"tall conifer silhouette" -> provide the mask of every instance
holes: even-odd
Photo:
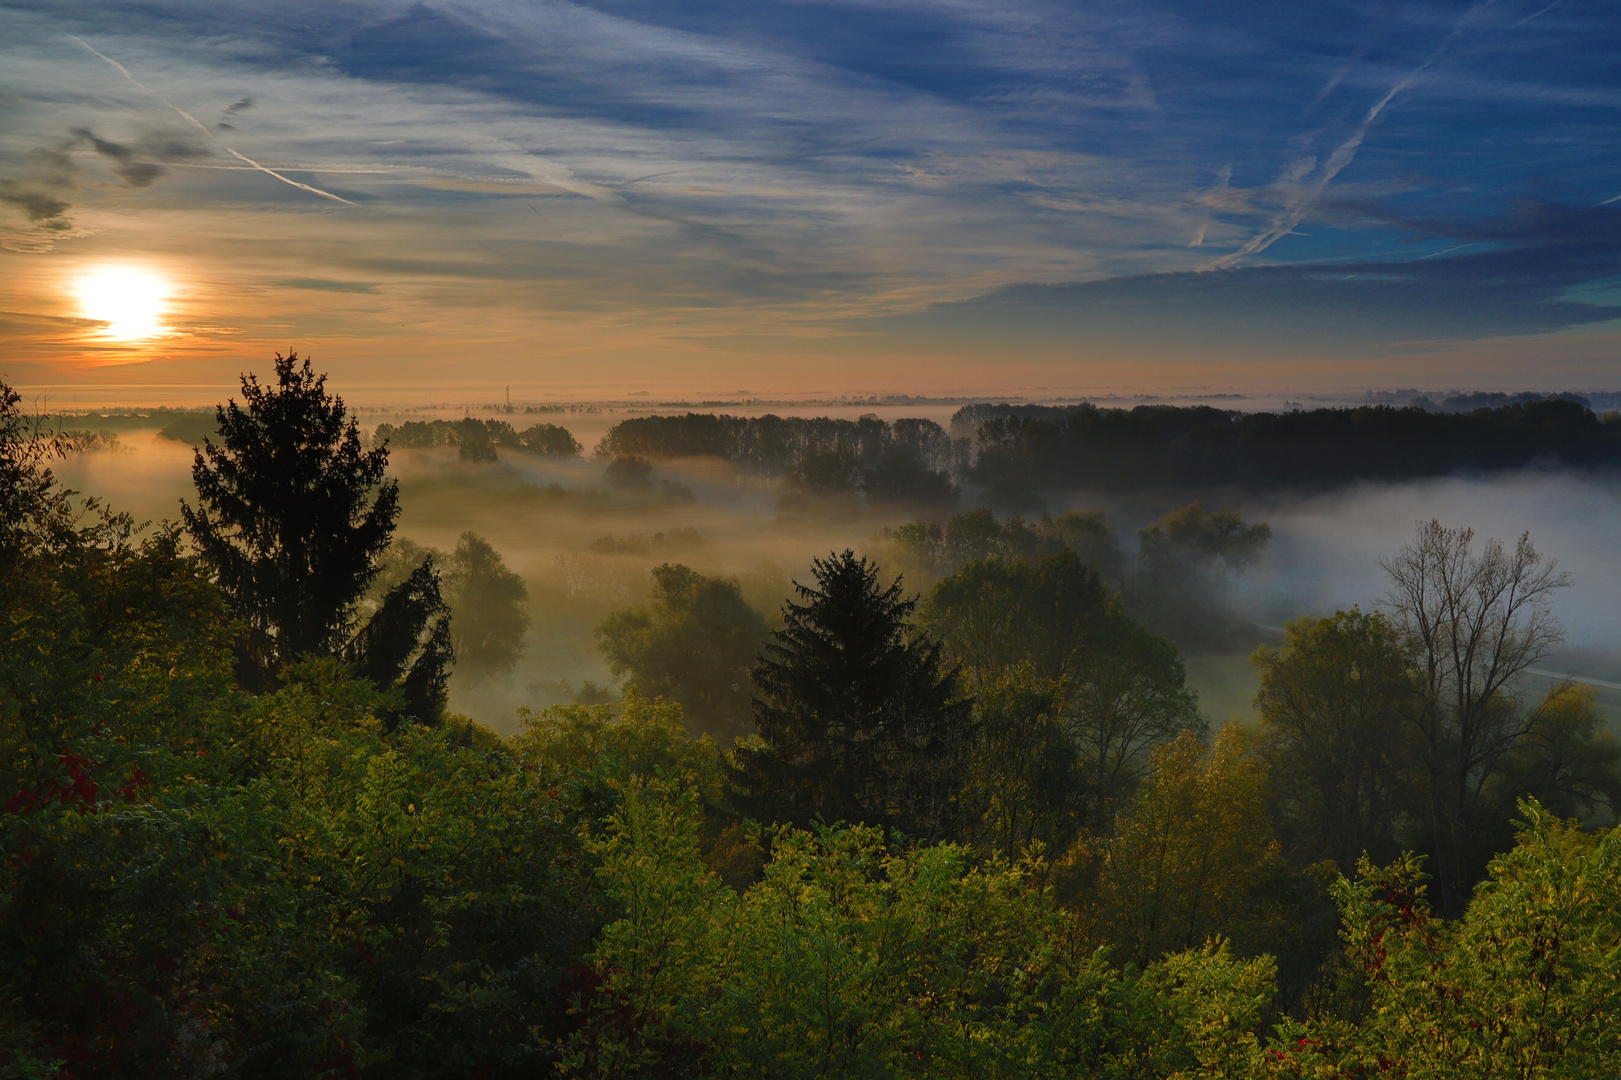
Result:
[[[899,581],[885,589],[878,584],[878,567],[848,550],[814,562],[815,586],[795,584],[801,600],[784,604],[784,627],[774,633],[752,675],[755,688],[754,712],[760,740],[739,746],[732,757],[739,800],[753,816],[804,825],[815,819],[857,821],[900,828],[911,835],[934,839],[952,834],[971,716],[969,703],[959,696],[955,671],[942,670],[938,643],[919,637],[908,640],[908,621],[916,602],[905,598]]]
[[[410,710],[423,719],[436,719],[444,704],[444,665],[449,662],[448,625],[430,631],[411,673],[405,668],[430,622],[446,620],[437,573],[430,565],[395,590],[360,634],[355,635],[356,605],[377,573],[379,558],[391,540],[399,510],[397,483],[386,478],[387,446],[366,450],[342,399],[326,392],[325,378],[294,352],[275,358],[275,385],[262,385],[253,373],[242,376],[243,406],[232,399],[216,411],[220,445],[206,438],[192,465],[199,506],[182,505],[184,523],[245,630],[238,647],[239,678],[252,690],[274,687],[283,666],[307,654],[344,655],[383,686],[404,675]],[[413,672],[423,662],[436,670]]]

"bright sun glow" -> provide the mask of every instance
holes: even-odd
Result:
[[[107,268],[92,272],[80,281],[77,289],[84,317],[108,323],[103,335],[109,338],[128,341],[141,340],[161,335],[169,329],[161,323],[170,287],[163,278],[149,271],[133,268]]]

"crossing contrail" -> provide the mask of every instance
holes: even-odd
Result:
[[[258,162],[217,139],[208,127],[191,114],[173,103],[162,94],[144,85],[126,67],[75,35],[68,35],[71,39],[118,71],[125,79],[142,92],[156,98],[203,133],[209,140],[218,144],[229,154],[251,167],[295,188],[354,207],[358,204],[339,196],[291,178]]]

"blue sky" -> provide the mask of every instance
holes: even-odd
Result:
[[[311,348],[359,385],[484,383],[563,388],[765,386],[804,390],[1196,384],[1620,385],[1615,283],[1621,275],[1621,10],[1594,1],[1360,4],[756,2],[34,3],[0,2],[0,323],[14,380],[56,380],[219,381],[273,346]],[[106,264],[149,269],[169,284],[165,336],[138,342],[112,341],[74,299],[74,281]]]

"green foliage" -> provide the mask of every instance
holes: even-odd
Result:
[[[713,740],[706,735],[693,739],[686,734],[684,710],[679,704],[659,698],[647,699],[632,685],[619,703],[596,705],[555,705],[537,712],[524,708],[519,711],[521,730],[509,743],[527,765],[541,766],[564,773],[588,774],[595,771],[617,780],[666,778],[686,782],[715,806],[724,801],[723,759]]]
[[[371,617],[343,651],[357,673],[382,687],[399,686],[403,699],[401,708],[390,715],[391,722],[407,717],[432,726],[442,718],[448,697],[447,669],[454,657],[450,628],[450,614],[441,596],[440,576],[431,557],[423,560],[403,578],[388,588]]]
[[[56,487],[54,476],[45,463],[64,452],[64,441],[45,432],[44,417],[26,415],[21,408],[21,396],[9,385],[0,380],[0,575],[9,575],[27,553],[43,545],[56,545],[70,538],[72,509],[67,494]]]
[[[558,425],[541,422],[517,433],[517,444],[523,449],[535,454],[554,457],[579,457],[583,448],[568,430]]]
[[[1097,648],[1085,670],[1067,688],[1066,716],[1070,734],[1087,769],[1092,789],[1094,825],[1100,826],[1135,786],[1146,771],[1153,748],[1186,731],[1203,738],[1209,726],[1199,711],[1196,691],[1186,686],[1185,669],[1173,644],[1116,610],[1104,625]]]
[[[1165,515],[1154,525],[1139,532],[1139,539],[1145,550],[1144,557],[1147,561],[1174,558],[1180,553],[1218,562],[1230,571],[1241,570],[1257,561],[1271,535],[1271,529],[1264,524],[1246,525],[1238,513],[1229,509],[1209,513],[1196,503]]]
[[[459,460],[474,463],[492,463],[498,460],[496,442],[488,422],[469,417],[451,423],[452,440],[457,447]],[[510,426],[501,421],[495,421],[503,428],[510,432]]]
[[[612,459],[604,469],[604,482],[613,487],[634,489],[651,487],[652,464],[644,458],[636,456],[620,456]]]
[[[892,535],[952,571],[925,611],[978,690],[970,704],[901,590],[850,552],[820,561],[754,673],[761,736],[724,757],[710,737],[689,738],[680,692],[703,698],[691,669],[726,671],[728,651],[681,653],[750,624],[736,586],[665,565],[651,611],[622,613],[620,640],[642,642],[680,693],[522,713],[523,732],[507,741],[461,717],[435,725],[397,723],[442,699],[451,641],[432,552],[399,541],[386,561],[350,534],[357,514],[390,532],[377,454],[361,454],[341,404],[289,356],[271,389],[248,380],[249,408],[221,410],[225,447],[198,455],[236,511],[286,514],[288,491],[317,481],[321,446],[338,472],[304,519],[254,524],[252,536],[330,529],[315,541],[360,550],[368,623],[346,643],[335,629],[254,694],[234,677],[243,598],[222,589],[221,555],[190,556],[172,526],[148,533],[57,488],[45,464],[58,448],[0,392],[0,1077],[493,1077],[571,1076],[1277,1078],[1589,1078],[1621,1072],[1621,830],[1586,831],[1614,817],[1621,754],[1587,694],[1567,685],[1524,703],[1509,682],[1557,629],[1478,587],[1508,581],[1522,597],[1559,581],[1528,546],[1475,556],[1438,524],[1398,570],[1455,588],[1452,612],[1401,608],[1405,633],[1358,611],[1291,624],[1283,649],[1261,651],[1263,728],[1253,744],[1231,729],[1206,748],[1174,647],[1124,615],[1078,547],[1108,533],[1099,518],[1006,522],[978,513]],[[1421,768],[1454,780],[1461,760],[1477,850],[1495,843],[1516,795],[1519,835],[1449,922],[1430,915],[1418,857],[1398,854],[1400,790]],[[1162,522],[1163,541],[1216,565],[1239,565],[1259,548],[1257,529],[1202,511]],[[458,606],[517,608],[521,589],[486,543],[467,534],[447,573]],[[865,476],[894,448],[920,457],[940,451],[934,429],[861,419],[811,450],[860,452]],[[1471,625],[1498,630],[1487,676],[1438,662]],[[1386,868],[1362,857],[1354,883],[1312,859],[1361,847],[1391,851]],[[304,553],[263,549],[275,581],[293,580]],[[214,507],[213,536],[255,565]],[[1344,951],[1334,954],[1325,884],[1338,904]],[[764,829],[730,815],[734,795],[755,818],[795,823]],[[296,469],[249,475],[283,455]]]
[[[559,771],[527,768],[495,740],[467,726],[386,728],[398,700],[328,656],[291,666],[277,692],[253,698],[234,687],[231,625],[225,599],[167,529],[137,544],[122,532],[21,562],[0,587],[0,1068],[77,1076],[520,1076],[546,1066],[563,1024],[555,987],[600,919],[576,843],[581,786]]]
[[[951,474],[960,470],[964,453],[935,422],[911,417],[890,423],[870,415],[854,420],[774,416],[740,417],[688,413],[683,416],[652,416],[627,419],[612,427],[595,450],[596,456],[620,459],[650,459],[713,456],[732,461],[748,472],[785,477],[784,511],[797,513],[814,507],[822,515],[842,509],[851,513],[859,508],[862,493],[874,507],[950,508],[958,496]]]
[[[257,689],[273,685],[282,667],[309,653],[336,653],[350,634],[353,609],[376,573],[376,561],[388,545],[399,510],[397,485],[384,479],[387,449],[362,450],[357,426],[340,399],[327,394],[325,380],[295,354],[275,358],[275,387],[261,386],[253,374],[241,378],[245,409],[232,401],[217,411],[221,445],[205,439],[192,468],[200,505],[181,507],[185,525],[245,629],[241,642],[244,683]]]
[[[961,667],[975,687],[1005,676],[1020,663],[1030,663],[1035,677],[1052,681],[1077,676],[1096,650],[1098,637],[1112,612],[1112,598],[1095,569],[1084,564],[1076,554],[1067,550],[1038,560],[993,558],[970,563],[935,586],[919,609],[918,626],[942,641],[946,656]]]
[[[1174,647],[1125,615],[1093,569],[1067,548],[1034,562],[1021,556],[972,561],[934,587],[920,608],[919,627],[941,638],[946,656],[961,666],[981,699],[978,732],[982,763],[974,772],[985,779],[996,774],[998,789],[983,796],[1002,822],[1047,820],[1056,824],[1083,806],[1082,822],[1104,831],[1115,808],[1146,770],[1149,750],[1184,731],[1206,730]],[[1038,754],[1040,781],[1032,787],[991,762]],[[1060,724],[1067,749],[1068,764],[1059,765],[1060,744],[1051,741],[1051,724]],[[1051,831],[1043,825],[1043,839],[1051,843],[1069,827]],[[1009,799],[1035,799],[1037,804],[1015,809]],[[996,825],[993,835],[1013,835]]]
[[[958,491],[947,472],[930,468],[928,452],[917,447],[902,444],[886,447],[861,477],[860,485],[872,506],[883,508],[950,508],[956,506]],[[899,433],[903,425],[929,422],[901,420],[894,425]]]
[[[1004,859],[1014,859],[1036,845],[1055,856],[1065,853],[1087,822],[1091,793],[1087,772],[1068,729],[1064,684],[1036,678],[1027,665],[979,687],[976,697],[976,734],[967,771],[970,780],[964,793],[965,838]]]
[[[594,452],[597,457],[636,456],[649,458],[720,457],[761,475],[780,476],[799,463],[831,453],[864,469],[876,467],[887,456],[891,462],[906,462],[933,472],[955,471],[961,450],[934,421],[911,418],[888,423],[871,414],[854,420],[769,415],[754,417],[688,413],[680,416],[649,416],[626,419],[611,427]]]
[[[430,626],[433,633],[420,655],[426,659],[439,659],[438,676],[441,685],[449,680],[444,671],[453,661],[459,673],[479,680],[510,671],[521,655],[530,624],[528,588],[521,576],[508,569],[498,552],[481,536],[470,530],[462,534],[455,549],[449,553],[397,537],[380,560],[378,574],[361,608],[374,612],[372,618],[390,627],[400,625],[402,635],[408,636],[411,623],[385,619],[380,610],[390,604],[433,604],[432,610],[420,615],[415,627]]]
[[[614,1077],[689,1075],[799,1077],[1021,1077],[1182,1078],[1243,1075],[1258,1053],[1252,1028],[1270,991],[1269,961],[1237,961],[1221,946],[1202,948],[1145,970],[1111,971],[1101,955],[1072,951],[1064,918],[1039,885],[1046,869],[1036,860],[975,866],[965,850],[949,845],[912,849],[888,848],[875,828],[779,831],[763,879],[739,896],[705,873],[697,857],[697,824],[691,801],[664,784],[633,784],[592,845],[606,892],[622,906],[623,916],[603,932],[575,1005],[580,1022],[564,1064],[567,1075]]]
[[[1096,863],[1096,881],[1088,915],[1091,935],[1141,963],[1172,952],[1190,948],[1215,935],[1233,937],[1252,950],[1264,935],[1262,923],[1272,916],[1258,901],[1267,882],[1282,869],[1264,798],[1264,775],[1245,754],[1238,733],[1228,728],[1218,738],[1209,754],[1198,739],[1188,734],[1154,751],[1153,769],[1115,822],[1114,834],[1089,853]]]
[[[1615,824],[1621,807],[1621,743],[1606,727],[1592,687],[1566,683],[1553,686],[1531,714],[1517,747],[1500,761],[1498,772],[1486,782],[1484,799],[1504,803],[1529,795],[1560,818],[1578,818],[1590,824]],[[1497,813],[1507,824],[1513,813],[1504,804]]]
[[[884,530],[869,541],[868,546],[884,566],[899,571],[916,584],[930,585],[952,574],[971,561],[1003,557],[1022,557],[1035,560],[1069,550],[1109,580],[1115,580],[1124,566],[1124,558],[1102,512],[1074,511],[1029,522],[1017,516],[1001,521],[988,509],[978,509],[952,516],[942,525],[939,521],[920,520]]]
[[[569,785],[555,774],[538,784],[503,751],[464,749],[450,731],[405,726],[386,738],[377,715],[386,703],[368,683],[349,680],[331,661],[291,671],[289,684],[274,694],[217,710],[203,751],[88,734],[49,761],[35,754],[33,773],[19,791],[48,798],[7,807],[0,976],[11,1048],[70,1061],[78,1075],[182,1076],[228,1067],[255,1076],[351,1074],[386,1076],[528,1075],[547,1060],[548,1039],[560,1034],[556,981],[593,930],[594,910],[578,876]]]
[[[744,601],[736,580],[705,577],[680,564],[666,563],[654,568],[650,604],[613,612],[597,627],[596,636],[615,678],[630,678],[644,693],[668,698],[681,704],[696,730],[725,740],[751,731],[750,672],[770,629],[764,618]]]
[[[1421,778],[1412,722],[1413,701],[1406,643],[1384,614],[1365,614],[1354,608],[1325,619],[1303,618],[1287,623],[1283,648],[1258,647],[1251,660],[1260,670],[1261,688],[1255,703],[1263,723],[1262,748],[1272,780],[1271,789],[1288,848],[1299,862],[1333,859],[1343,873],[1352,872],[1363,855],[1385,862],[1399,854],[1398,825],[1403,815],[1423,808],[1411,795]]]
[[[1621,460],[1621,429],[1604,423],[1579,400],[1539,400],[1449,415],[1387,406],[1244,413],[1207,407],[1139,406],[1129,410],[1082,405],[1073,407],[981,405],[960,409],[951,426],[974,432],[978,453],[971,478],[989,490],[1017,486],[1125,492],[1235,488],[1264,491],[1319,489],[1366,480],[1392,480],[1523,467],[1535,461],[1557,461],[1574,466],[1600,466]]]
[[[814,561],[815,586],[795,585],[803,601],[784,604],[782,629],[775,631],[754,671],[755,719],[761,737],[733,751],[740,803],[754,815],[803,825],[815,820],[861,822],[898,827],[914,835],[938,839],[956,829],[964,757],[970,744],[971,710],[958,694],[956,673],[941,667],[938,643],[909,632],[908,620],[916,604],[903,598],[900,582],[881,588],[876,566],[849,551]]]
[[[445,561],[446,600],[453,616],[451,637],[457,669],[482,676],[510,670],[517,663],[530,622],[527,610],[528,591],[521,576],[508,569],[498,552],[480,535],[470,531],[462,534],[454,551]]]
[[[1516,848],[1494,860],[1466,913],[1456,923],[1443,923],[1431,916],[1419,860],[1410,855],[1381,870],[1364,860],[1356,883],[1342,879],[1335,892],[1343,913],[1347,951],[1363,972],[1374,1005],[1362,1023],[1293,1024],[1282,1029],[1269,1054],[1273,1076],[1328,1077],[1384,1074],[1420,1078],[1536,1078],[1609,1076],[1621,1069],[1621,1033],[1614,1021],[1621,1004],[1621,834],[1614,829],[1598,837],[1584,835],[1530,801],[1520,804],[1525,823]]]

